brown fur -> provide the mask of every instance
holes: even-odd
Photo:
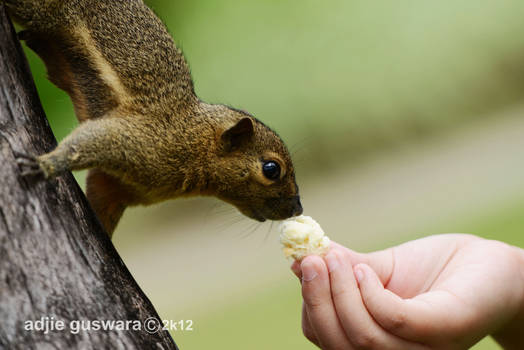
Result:
[[[176,197],[198,195],[215,196],[234,205],[244,214],[259,221],[284,219],[302,212],[292,163],[285,145],[274,132],[247,113],[222,105],[210,105],[199,100],[195,94],[188,66],[163,24],[141,0],[6,0],[11,16],[27,28],[20,36],[45,62],[50,80],[71,95],[80,124],[53,152],[37,157],[44,176],[53,177],[64,171],[90,168],[87,183],[87,197],[110,235],[127,206],[153,203]],[[275,161],[282,167],[281,179],[269,180],[262,173],[263,161]]]

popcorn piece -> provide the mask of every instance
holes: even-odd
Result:
[[[329,248],[330,242],[329,238],[325,236],[324,232],[320,226],[315,220],[308,216],[301,215],[301,216],[291,218],[283,221],[280,227],[280,241],[283,246],[283,252],[286,257],[291,257],[296,260],[300,260],[309,255],[324,255]]]

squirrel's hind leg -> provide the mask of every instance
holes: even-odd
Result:
[[[128,205],[134,201],[134,197],[131,190],[117,178],[104,172],[99,169],[90,169],[87,178],[86,195],[92,207],[109,236],[111,237],[124,211]]]

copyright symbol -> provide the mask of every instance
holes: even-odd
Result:
[[[150,334],[154,334],[158,332],[161,328],[161,321],[154,317],[149,317],[143,322],[144,326],[144,329]]]

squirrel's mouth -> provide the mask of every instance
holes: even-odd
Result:
[[[225,201],[228,202],[237,208],[241,213],[249,218],[260,222],[264,222],[268,220],[278,221],[302,214],[303,210],[298,196],[288,198],[270,198],[262,202],[260,206],[254,205],[245,206],[243,201],[226,199]]]
[[[255,210],[250,210],[249,213],[245,213],[244,211],[244,214],[252,219],[256,220],[260,222],[265,222],[266,220],[266,218],[259,212]]]
[[[264,222],[268,219],[258,210],[253,208],[236,206],[238,207],[236,208],[244,215],[250,218],[260,222]]]
[[[260,222],[265,222],[266,220],[266,218],[262,217],[260,217],[256,216],[258,217],[254,217],[252,218]]]
[[[242,214],[250,218],[260,222],[264,222],[267,220],[271,220],[278,221],[288,219],[288,218],[302,214],[303,209],[297,196],[285,201],[279,200],[275,202],[268,201],[265,206],[261,207],[244,207],[239,205],[235,205]],[[293,205],[287,205],[283,206],[279,204],[282,202],[285,204],[291,203]]]

